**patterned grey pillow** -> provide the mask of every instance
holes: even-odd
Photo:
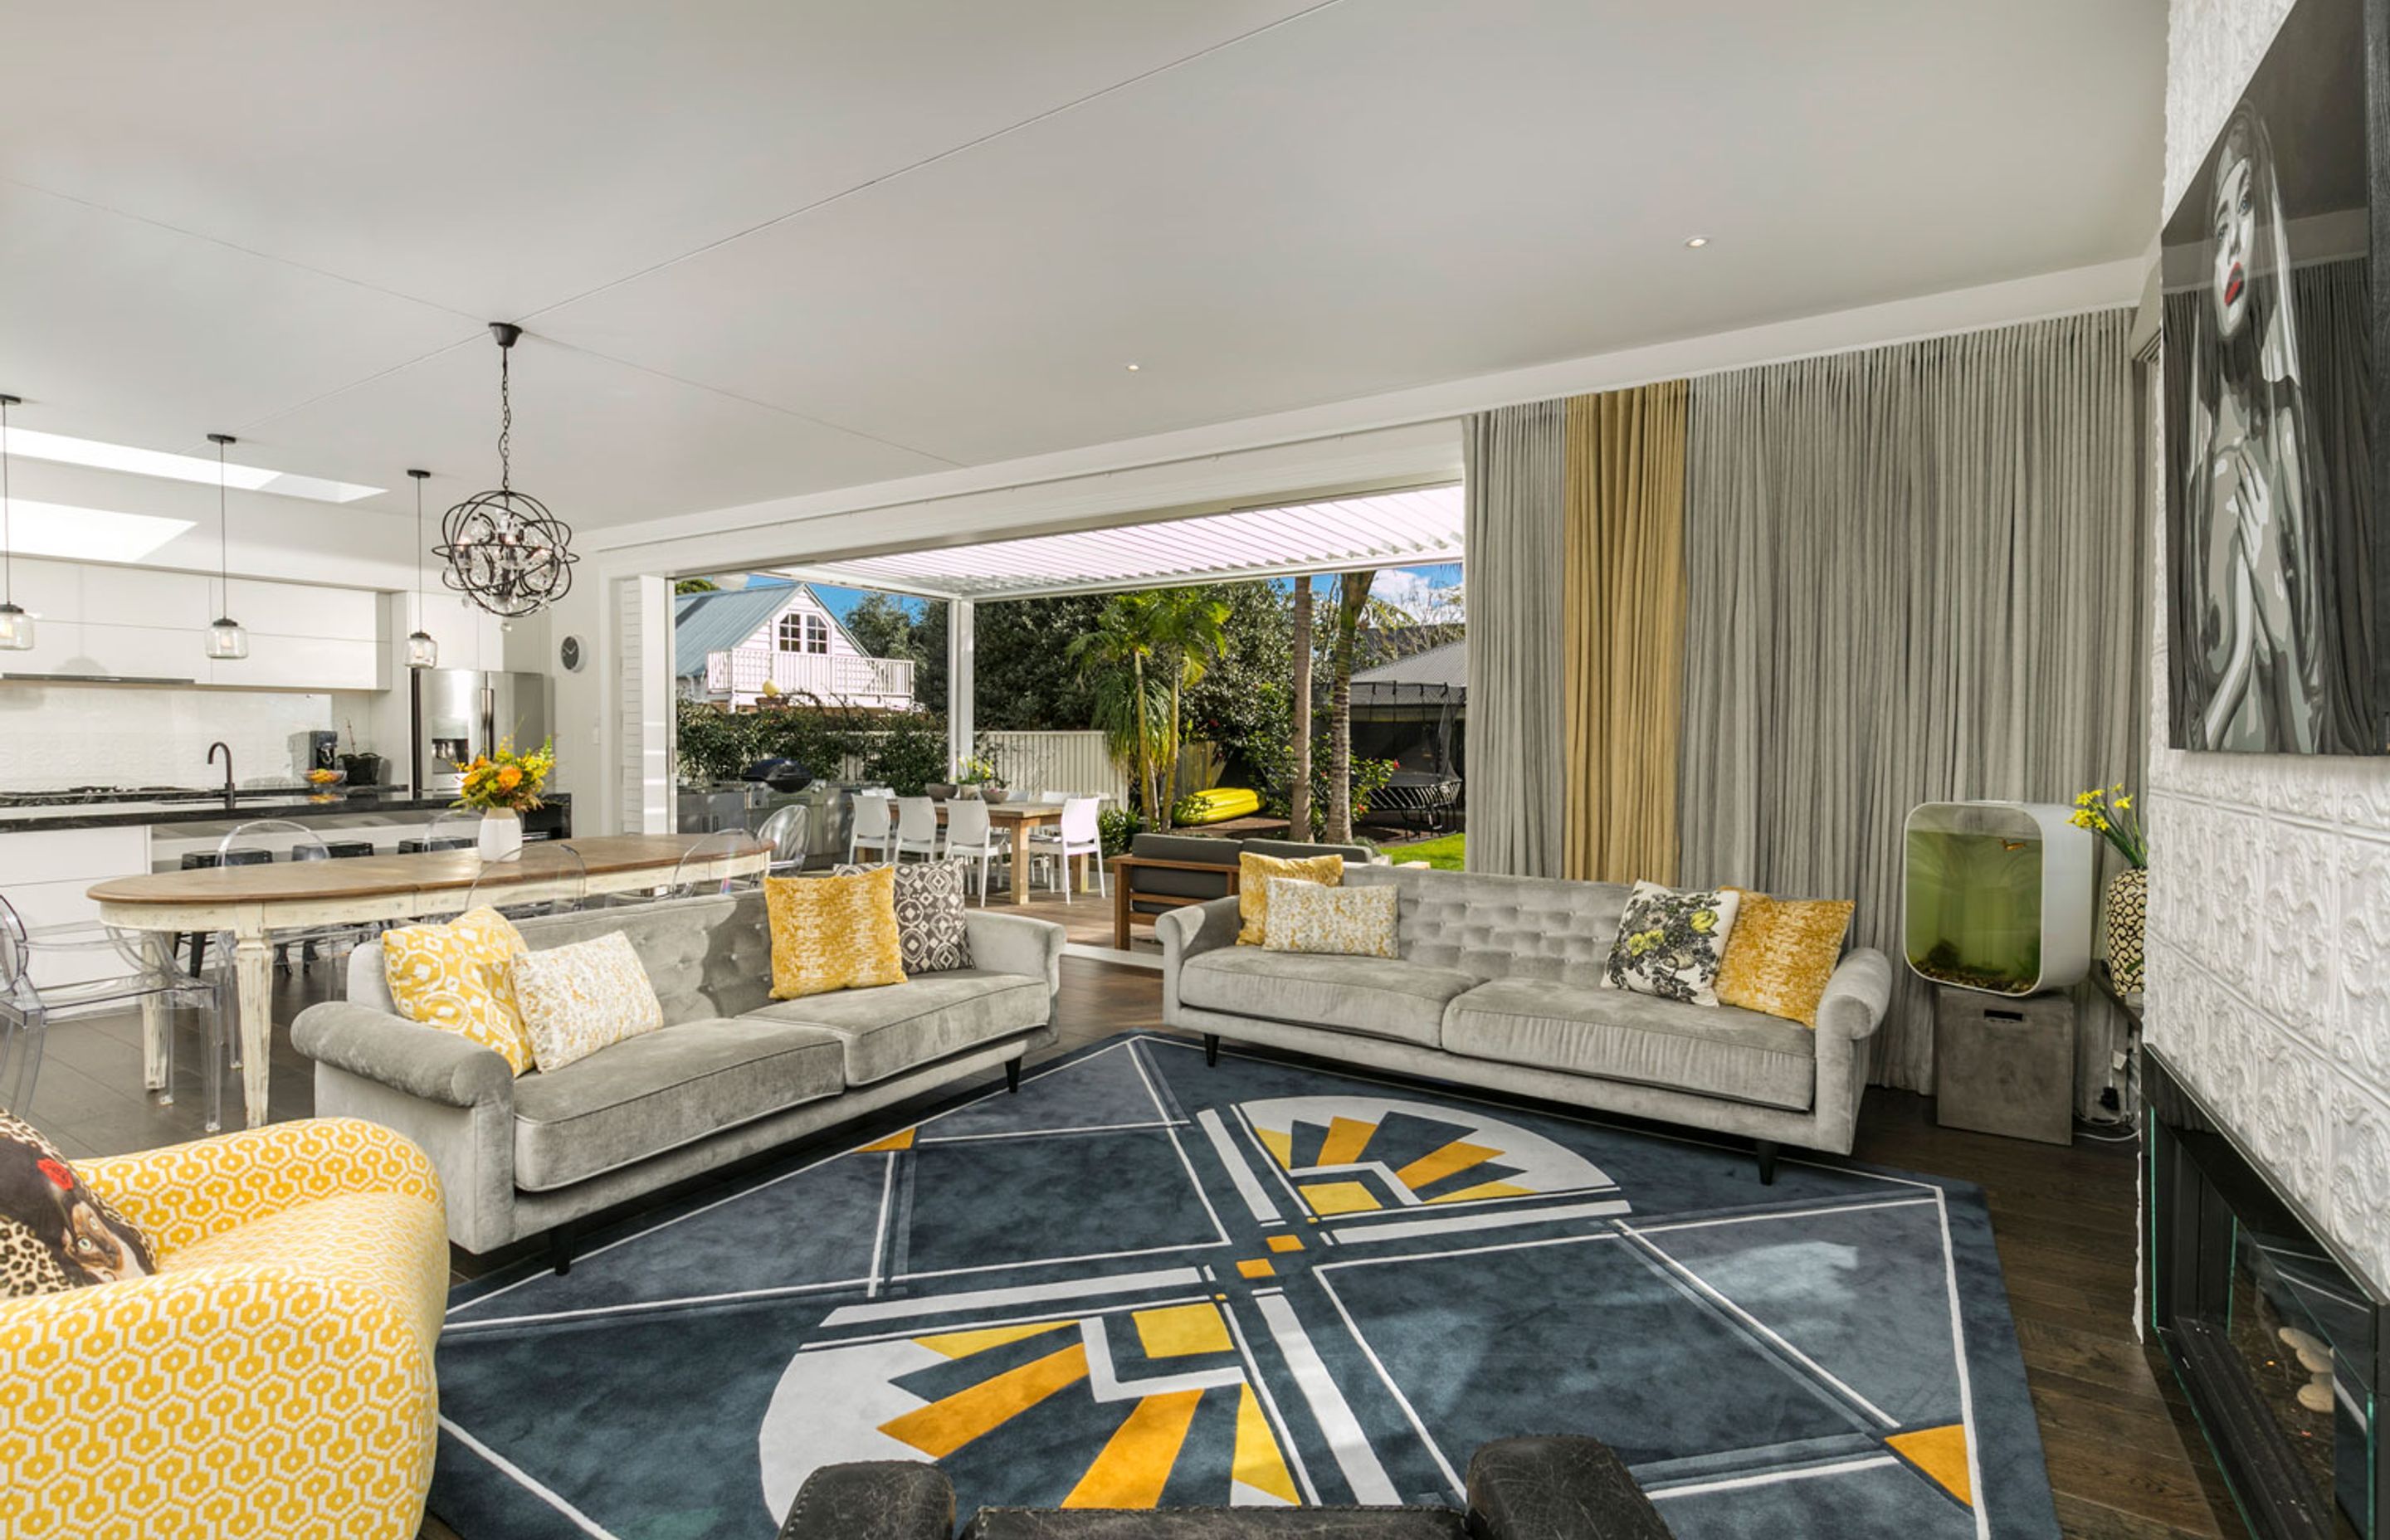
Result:
[[[1735,891],[1676,891],[1647,881],[1637,881],[1625,908],[1602,982],[1608,986],[1713,1007],[1718,1004],[1714,986],[1741,901]]]
[[[963,866],[959,862],[932,861],[895,864],[894,900],[904,972],[909,977],[922,973],[967,969],[972,967],[965,922],[965,882]],[[833,875],[847,876],[876,868],[874,864],[835,866]]]

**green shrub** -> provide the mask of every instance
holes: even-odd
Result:
[[[1114,805],[1107,805],[1099,814],[1099,822],[1102,853],[1107,858],[1124,853],[1128,851],[1135,836],[1145,828],[1144,821],[1127,809]]]

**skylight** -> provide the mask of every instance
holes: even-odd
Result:
[[[9,508],[13,555],[125,563],[141,560],[195,526],[191,520],[11,498]]]
[[[5,441],[11,455],[134,474],[212,484],[218,480],[218,462],[212,457],[182,455],[11,427]],[[223,467],[226,484],[239,489],[343,504],[379,494],[383,488],[294,474],[229,462]]]

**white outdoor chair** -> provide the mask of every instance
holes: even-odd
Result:
[[[1066,805],[1074,793],[1067,791],[1057,791],[1047,790],[1037,793],[1035,801],[1042,805]]]
[[[95,920],[28,928],[6,896],[0,896],[0,1109],[23,1118],[30,1112],[50,1023],[78,1017],[124,1011],[159,997],[170,1007],[191,1005],[205,1011],[207,1056],[200,1076],[206,1098],[204,1127],[211,1134],[221,1127],[222,1077],[227,1032],[226,993],[216,984],[181,968],[171,937],[118,931]],[[75,982],[38,985],[31,974],[44,959],[60,974],[85,975]],[[173,1099],[173,1034],[171,1025],[166,1039],[166,1102]]]
[[[948,803],[945,853],[947,858],[964,863],[967,870],[976,862],[979,900],[983,908],[987,903],[989,862],[1009,860],[1010,845],[1009,837],[999,838],[993,829],[987,803],[975,799],[958,799]]]
[[[919,854],[928,859],[935,859],[940,853],[940,828],[935,799],[921,797],[899,797],[894,800],[896,814],[895,840],[892,860],[900,862],[906,853]]]
[[[857,862],[859,851],[867,848],[877,852],[880,859],[888,859],[893,841],[893,798],[884,793],[859,793],[853,796],[853,813],[846,859],[850,865]]]
[[[774,811],[755,831],[755,839],[773,848],[768,868],[772,875],[783,875],[801,871],[807,857],[810,828],[809,807],[803,803],[789,803]]]
[[[1071,900],[1070,863],[1075,855],[1091,855],[1097,872],[1100,892],[1108,897],[1108,883],[1101,857],[1101,840],[1099,815],[1100,798],[1073,796],[1065,801],[1059,829],[1051,832],[1041,830],[1032,836],[1032,841],[1040,859],[1050,857],[1058,863],[1058,884],[1068,904]]]

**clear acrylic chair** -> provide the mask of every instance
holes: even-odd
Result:
[[[219,841],[215,853],[219,867],[255,865],[283,859],[294,862],[331,860],[330,851],[316,832],[302,823],[285,819],[257,819],[238,824]],[[298,949],[302,968],[320,955],[340,956],[380,931],[378,922],[315,927],[269,932],[277,969],[289,973],[292,948]],[[227,973],[233,963],[235,940],[230,933],[219,931],[212,940],[217,973]],[[239,1064],[239,1046],[236,1037],[233,1063]]]
[[[761,871],[736,873],[708,870],[726,858],[761,853],[771,848],[758,837],[739,829],[727,829],[708,834],[688,849],[675,865],[667,895],[673,898],[709,896],[755,891],[761,886]]]
[[[853,811],[846,859],[849,864],[856,863],[861,850],[874,849],[883,860],[890,854],[893,841],[893,797],[886,793],[858,792],[853,795]]]
[[[802,870],[807,857],[810,829],[810,807],[802,803],[789,803],[774,811],[755,830],[755,838],[772,849],[768,870],[774,875],[785,875]]]
[[[459,913],[488,905],[510,920],[576,912],[584,907],[587,897],[585,859],[567,841],[532,841],[500,859],[482,862]],[[534,896],[522,896],[522,890],[534,887],[541,891]]]
[[[418,853],[426,852],[477,848],[482,815],[475,811],[452,809],[439,814],[429,823],[424,836],[400,841],[398,847],[401,853]]]
[[[899,863],[907,853],[934,860],[940,853],[940,828],[937,801],[926,796],[895,798],[896,821],[895,835],[891,859]]]
[[[155,998],[171,1009],[186,1005],[203,1011],[207,1055],[201,1069],[206,1132],[217,1132],[222,1123],[222,1071],[225,1058],[229,995],[220,985],[182,969],[170,935],[125,932],[91,921],[28,928],[13,905],[0,895],[0,1110],[27,1116],[35,1090],[48,1028],[55,1021],[139,1008]],[[172,1102],[175,1084],[173,1023],[166,1037],[164,1101]],[[47,973],[53,982],[38,982],[35,973]]]
[[[974,799],[958,799],[947,803],[946,858],[962,862],[969,872],[975,864],[981,906],[986,905],[990,861],[1009,861],[1010,840],[997,836],[992,827],[988,804]]]

